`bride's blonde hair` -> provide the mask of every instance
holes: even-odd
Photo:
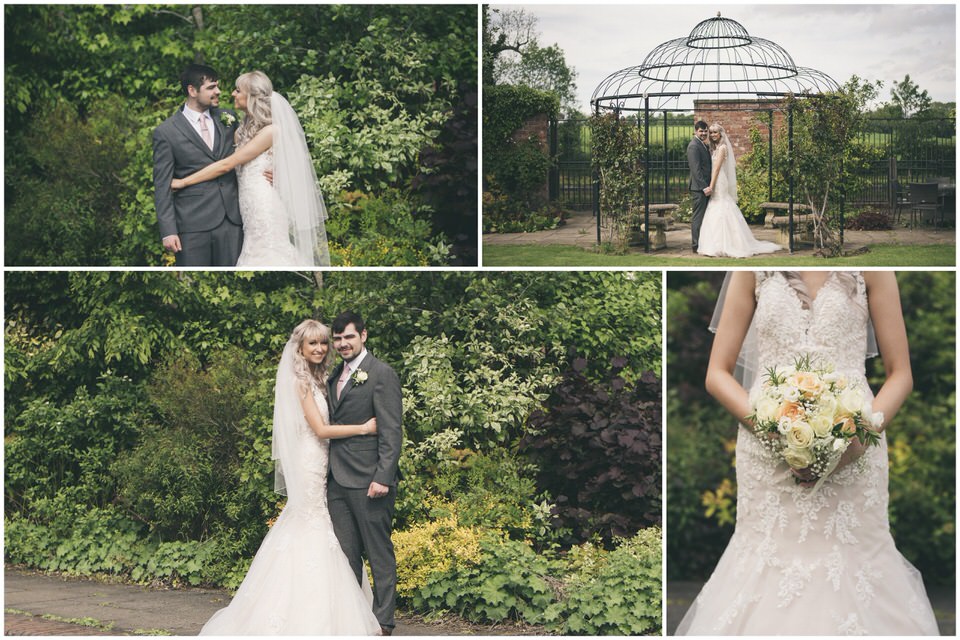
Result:
[[[708,126],[708,134],[712,133],[716,130],[721,134],[721,138],[719,142],[715,143],[708,136],[708,140],[711,151],[715,150],[722,142],[723,138],[725,134],[725,130],[721,124],[716,122]]]
[[[296,378],[302,382],[312,384],[326,392],[326,378],[332,365],[334,354],[331,342],[331,333],[329,327],[313,319],[307,319],[300,323],[292,332],[289,341],[296,343],[293,366]],[[327,354],[323,362],[318,365],[311,365],[302,354],[301,350],[304,343],[313,338],[317,338],[327,343],[328,347]]]
[[[252,71],[241,75],[236,80],[237,88],[247,95],[246,114],[238,130],[237,146],[241,146],[253,138],[263,127],[272,123],[271,96],[273,92],[272,82],[262,71]]]

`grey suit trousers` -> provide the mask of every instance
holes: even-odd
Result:
[[[395,625],[395,612],[397,573],[391,533],[397,487],[391,487],[387,495],[380,498],[367,498],[367,489],[354,489],[341,487],[331,475],[328,479],[328,505],[336,536],[358,580],[362,579],[363,564],[362,560],[364,556],[368,559],[372,574],[374,599],[373,611],[381,626],[392,629]]]

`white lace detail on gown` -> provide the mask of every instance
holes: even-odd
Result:
[[[737,518],[735,531],[714,572],[678,627],[677,634],[702,635],[935,635],[939,632],[919,574],[898,552],[888,529],[887,440],[869,450],[859,461],[837,470],[816,492],[796,484],[788,467],[774,458],[745,427],[739,427],[736,448]],[[795,355],[806,353],[818,356],[866,387],[864,364],[868,313],[865,283],[859,273],[854,300],[832,274],[806,309],[782,273],[757,274],[755,309],[760,370],[775,364],[792,364]]]
[[[329,441],[318,438],[303,420],[298,430],[299,459],[300,469],[307,485],[301,503],[289,501],[264,539],[242,583],[229,606],[216,612],[202,629],[199,635],[302,635],[323,636],[380,634],[380,626],[372,610],[372,593],[358,583],[335,535],[327,506],[327,486]],[[315,388],[314,397],[326,421],[327,403],[321,391]]]
[[[242,166],[237,167],[240,212],[242,217],[244,238],[241,254],[237,263],[237,267],[299,266],[295,248],[290,240],[288,214],[278,192],[272,187],[263,174],[265,170],[273,170],[273,154],[271,148]]]
[[[728,172],[720,170],[717,177],[716,187],[709,199],[701,227],[697,252],[702,255],[736,257],[741,258],[759,254],[776,252],[782,248],[775,243],[755,239],[737,204],[736,193],[736,185],[729,183]],[[712,163],[718,163],[720,150],[725,147],[719,147],[712,155]],[[725,158],[724,162],[735,162],[735,157]]]

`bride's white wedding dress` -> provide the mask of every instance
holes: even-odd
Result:
[[[327,211],[317,184],[317,178],[301,124],[295,112],[283,96],[273,91],[270,98],[273,132],[272,147],[247,163],[237,167],[239,202],[244,234],[242,250],[237,262],[237,267],[310,267],[331,265],[325,229]],[[272,186],[263,174],[266,169],[274,172]]]
[[[815,491],[797,484],[786,464],[777,461],[745,427],[739,427],[736,449],[737,519],[735,531],[717,566],[677,629],[677,635],[938,635],[938,627],[918,571],[897,551],[888,526],[887,448],[885,436],[858,461],[836,471]],[[821,358],[867,388],[864,365],[869,317],[865,284],[860,274],[856,274],[857,290],[853,299],[832,273],[807,309],[782,273],[757,273],[755,322],[759,359],[757,372],[773,365],[793,365],[795,355],[807,353]]]
[[[299,422],[289,450],[297,452],[297,460],[283,462],[288,484],[295,478],[304,486],[290,487],[288,503],[263,541],[241,585],[229,606],[216,612],[201,630],[200,635],[300,635],[323,636],[352,635],[378,635],[381,627],[372,611],[372,595],[368,583],[361,588],[336,538],[327,508],[328,440],[319,439],[304,421]],[[314,390],[317,405],[326,419],[327,403],[320,390]]]
[[[732,148],[724,133],[723,140],[725,144],[719,145],[712,155],[712,163],[720,161],[721,150],[726,149],[726,156],[717,177],[715,188],[710,197],[705,211],[700,233],[697,252],[702,255],[718,257],[722,256],[743,258],[758,254],[771,253],[782,249],[777,243],[756,240],[752,234],[737,203],[737,190],[735,170],[735,159]]]
[[[263,174],[265,170],[274,171],[273,150],[269,149],[247,163],[237,167],[239,206],[242,219],[244,236],[242,250],[237,262],[238,267],[300,266],[296,250],[290,240],[289,231],[289,215],[279,195]]]

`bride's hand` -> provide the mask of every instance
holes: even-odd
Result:
[[[175,191],[185,188],[184,181],[183,179],[173,179],[171,183],[171,189]]]
[[[792,472],[798,484],[808,488],[814,486],[818,478],[808,469],[791,469]]]
[[[371,435],[377,433],[376,418],[372,418],[366,422],[362,424],[363,430],[363,435]]]

